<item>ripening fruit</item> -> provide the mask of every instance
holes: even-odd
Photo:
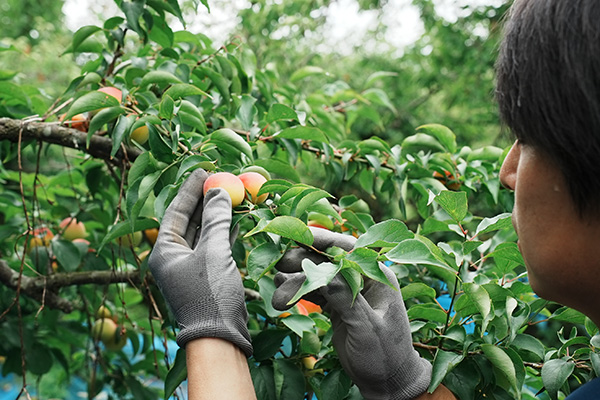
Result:
[[[117,99],[120,104],[122,100],[122,92],[121,90],[114,87],[104,87],[97,90],[100,92],[102,92],[111,96],[112,96]]]
[[[106,306],[102,305],[101,305],[96,312],[95,316],[97,320],[104,318],[110,318],[112,314],[111,312]]]
[[[130,247],[132,246],[134,247],[139,246],[142,241],[143,237],[143,235],[141,231],[137,231],[132,234],[125,235],[118,238],[117,239],[117,243],[122,246],[126,247]]]
[[[209,176],[204,183],[203,190],[204,196],[211,188],[222,188],[227,191],[231,199],[232,207],[235,207],[241,204],[245,196],[245,190],[244,185],[240,179],[232,173],[226,172],[219,172]]]
[[[88,128],[88,121],[86,117],[82,114],[77,114],[72,117],[69,121],[65,122],[66,125],[71,128],[76,129],[83,132],[87,132]],[[62,123],[64,119],[66,115],[66,114],[62,114],[59,118],[59,119]]]
[[[125,328],[121,327],[122,326],[117,326],[116,332],[112,337],[107,340],[103,340],[104,345],[107,350],[116,351],[120,350],[124,347],[127,342],[127,337],[125,332]]]
[[[142,252],[138,255],[138,257],[142,262],[149,256],[150,252],[150,250],[146,250]]]
[[[312,356],[302,357],[302,363],[306,369],[310,370],[314,369],[315,365],[317,362],[317,361],[316,357]]]
[[[61,233],[61,237],[65,239],[71,241],[75,239],[84,238],[87,236],[85,225],[81,222],[72,217],[68,217],[63,219],[59,225]]]
[[[32,237],[29,242],[28,249],[28,253],[32,251],[35,247],[47,247],[49,246],[54,235],[51,230],[46,227],[43,227],[32,230]]]
[[[145,144],[148,140],[149,136],[149,130],[147,126],[143,125],[133,130],[133,131],[130,136],[131,139],[141,145]]]
[[[94,323],[91,330],[92,336],[94,340],[100,340],[103,342],[109,341],[114,341],[115,334],[117,330],[117,325],[112,319],[108,318],[98,318]]]
[[[153,247],[156,242],[158,235],[159,229],[157,228],[150,228],[145,230],[144,231],[144,235],[150,244],[151,244]]]
[[[302,305],[308,314],[313,313],[320,313],[322,312],[322,308],[317,304],[307,300],[303,299],[302,299],[298,301],[298,305]]]
[[[269,195],[265,193],[260,196],[256,196],[262,186],[267,180],[263,175],[257,172],[250,172],[245,172],[239,175],[238,177],[242,182],[245,188],[246,194],[250,201],[255,204],[259,204],[264,202]]]
[[[434,178],[438,180],[449,189],[454,191],[458,191],[461,185],[457,178],[450,171],[444,170],[444,175],[438,171],[434,171],[432,175]]]

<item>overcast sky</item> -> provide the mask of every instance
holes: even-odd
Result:
[[[340,43],[344,43],[350,52],[353,45],[363,43],[364,36],[368,29],[376,24],[377,11],[360,11],[356,0],[336,0],[328,9],[326,30],[328,34],[327,41],[324,45],[340,49]],[[189,24],[188,29],[194,33],[203,32],[218,44],[228,39],[229,34],[237,22],[235,16],[236,11],[248,5],[248,0],[208,0],[211,10],[210,15],[202,5],[198,13]],[[412,43],[422,35],[423,29],[419,16],[418,10],[411,4],[411,0],[389,0],[385,5],[382,22],[388,26],[386,41],[400,49],[407,45]],[[121,14],[112,0],[66,0],[63,10],[67,16],[67,27],[74,31],[83,25],[99,24],[98,15],[111,16]],[[458,16],[465,12],[463,7],[487,4],[500,5],[504,0],[435,0],[437,12],[450,22],[454,22]],[[181,26],[173,25],[174,30],[182,29]]]

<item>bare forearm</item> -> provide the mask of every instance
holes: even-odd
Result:
[[[245,355],[239,348],[230,342],[219,338],[201,338],[189,342],[186,346],[186,356],[188,375],[188,396],[189,400],[224,399],[256,400],[254,389]]]
[[[425,393],[414,399],[417,400],[457,400],[453,393],[443,385],[439,385],[433,394]]]

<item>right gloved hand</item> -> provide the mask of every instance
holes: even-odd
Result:
[[[381,263],[380,268],[397,290],[379,282],[365,278],[364,287],[353,302],[352,291],[343,277],[339,274],[327,285],[304,297],[322,306],[324,310],[330,314],[333,330],[333,343],[343,367],[367,400],[406,400],[415,398],[425,392],[431,380],[431,364],[420,356],[413,347],[409,323],[404,303],[395,274]],[[276,266],[279,271],[275,278],[276,289],[271,303],[275,309],[284,310],[290,307],[287,303],[293,298],[305,279],[301,266],[303,259],[308,258],[317,264],[326,261],[323,256],[302,248],[288,250]],[[348,251],[352,250],[356,239],[351,236],[341,234],[318,228],[311,228],[314,238],[313,248],[323,251],[330,247],[336,246]]]

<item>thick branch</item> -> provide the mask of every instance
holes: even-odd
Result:
[[[41,289],[36,287],[35,281],[41,278],[33,278],[22,276],[21,279],[21,293],[44,304],[44,305],[54,309],[58,309],[66,313],[70,313],[76,308],[72,303],[58,296],[56,293],[49,290],[44,290],[43,285]],[[19,277],[19,273],[8,266],[6,262],[0,260],[0,283],[14,290],[17,290]]]
[[[0,140],[9,140],[13,142],[18,142],[19,138],[19,133],[22,127],[22,140],[29,140],[33,139],[66,147],[77,149],[87,153],[94,157],[110,161],[119,165],[124,158],[123,147],[119,150],[113,158],[110,154],[113,144],[111,138],[95,135],[91,136],[89,148],[86,148],[87,133],[61,125],[58,123],[30,122],[6,118],[0,118]],[[129,147],[125,147],[126,157],[129,161],[134,161],[136,157],[140,155],[141,151],[135,148]]]
[[[105,271],[86,271],[80,272],[58,273],[48,276],[29,277],[25,276],[21,276],[21,292],[30,297],[45,304],[47,307],[61,310],[66,313],[69,313],[78,307],[57,295],[58,290],[63,287],[89,284],[106,285],[116,283],[128,283],[132,285],[137,285],[141,284],[143,278],[138,270],[124,271],[118,271],[109,270]],[[0,260],[0,283],[14,290],[17,289],[19,273],[8,266],[5,261]],[[248,300],[253,300],[260,299],[258,292],[249,289],[245,289],[245,295]],[[152,275],[146,275],[145,277],[151,285],[155,283]]]

